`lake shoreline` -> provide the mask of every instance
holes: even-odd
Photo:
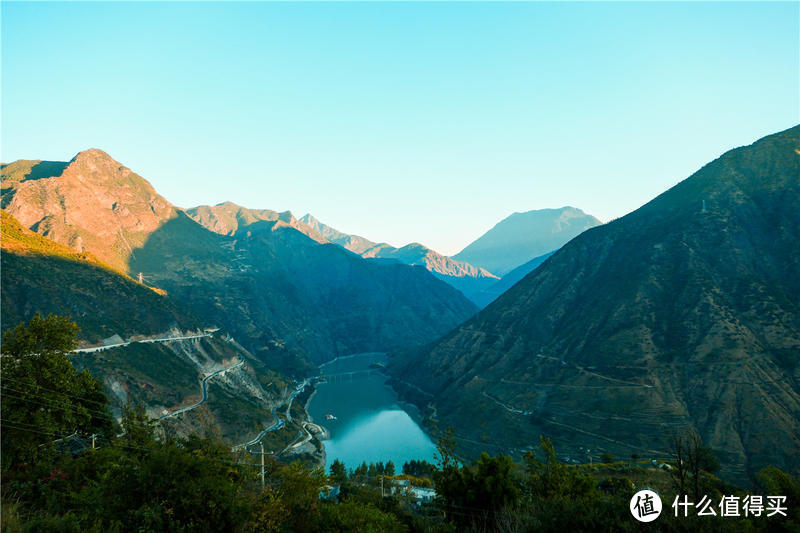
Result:
[[[314,421],[314,419],[309,410],[309,406],[314,396],[316,395],[318,382],[312,381],[308,384],[314,388],[311,393],[303,404],[303,408],[305,416],[305,420],[304,424],[311,424],[319,427],[322,431],[321,435],[312,434],[312,439],[319,441],[319,446],[314,447],[320,450],[318,454],[314,454],[317,459],[315,466],[320,467],[324,470],[327,460],[326,452],[324,442],[329,437],[330,433],[328,429]]]
[[[340,459],[350,467],[366,462],[393,461],[399,469],[404,462],[412,460],[434,460],[436,449],[435,442],[424,426],[424,418],[421,410],[414,404],[403,400],[390,383],[391,379],[383,366],[386,355],[380,351],[339,357],[320,366],[322,371],[328,370],[329,376],[321,375],[312,393],[307,399],[304,406],[309,420],[324,430],[329,438],[319,438],[325,452],[325,465],[329,460]],[[327,413],[337,416],[336,420],[322,420]]]

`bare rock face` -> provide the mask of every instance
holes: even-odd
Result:
[[[91,149],[79,153],[62,168],[43,162],[33,162],[29,171],[22,173],[21,179],[3,183],[3,207],[21,223],[40,234],[79,250],[89,249],[104,262],[127,272],[131,252],[142,246],[148,235],[155,231],[166,221],[177,216],[176,208],[157,193],[146,180],[98,149]],[[37,169],[44,163],[53,175],[48,176]]]
[[[800,187],[800,125],[729,152],[630,215],[580,234],[473,318],[427,349],[394,360],[398,388],[409,382],[407,394],[424,407],[429,405],[441,428],[454,425],[467,449],[496,445],[519,450],[537,442],[539,435],[550,435],[563,454],[583,461],[605,449],[617,457],[669,457],[670,436],[677,433],[695,430],[720,458],[723,478],[744,482],[765,465],[800,473]]]

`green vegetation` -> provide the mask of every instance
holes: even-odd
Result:
[[[223,433],[229,435],[237,441],[250,440],[253,431],[259,431],[264,427],[272,423],[273,419],[272,413],[254,398],[232,393],[210,380],[208,386],[209,399],[207,407],[214,415],[215,419],[221,427]]]
[[[101,384],[86,371],[76,372],[65,355],[75,347],[76,325],[63,317],[35,315],[26,325],[20,325],[3,335],[2,352],[2,528],[3,532],[164,531],[399,531],[403,529],[397,519],[372,505],[353,503],[339,507],[334,503],[321,501],[318,495],[328,481],[322,472],[297,463],[287,466],[270,459],[263,493],[260,488],[255,458],[237,461],[226,446],[212,440],[192,436],[182,439],[156,440],[156,423],[148,419],[141,407],[127,407],[122,418],[122,436],[112,420]],[[97,434],[96,449],[65,448],[62,444]]]
[[[268,456],[262,481],[259,456],[234,455],[222,443],[193,435],[179,439],[158,439],[158,423],[148,418],[141,406],[127,406],[119,426],[112,420],[101,384],[86,371],[76,372],[65,355],[75,346],[76,325],[63,317],[36,315],[27,323],[5,333],[2,345],[2,532],[236,531],[298,532],[631,531],[640,529],[628,510],[631,496],[642,487],[657,489],[664,503],[663,515],[650,526],[660,531],[797,531],[800,526],[800,480],[774,467],[761,470],[755,494],[788,496],[788,517],[728,518],[674,517],[669,507],[683,480],[717,502],[721,495],[745,496],[745,492],[720,481],[704,468],[716,468],[712,456],[697,438],[675,439],[679,458],[670,470],[622,462],[596,465],[568,465],[561,463],[551,442],[546,438],[519,463],[506,456],[483,455],[468,465],[457,454],[452,432],[439,440],[437,465],[416,461],[404,464],[400,476],[392,463],[363,464],[349,471],[339,460],[332,463],[330,475],[301,463],[283,464]],[[433,485],[438,496],[432,501],[418,501],[409,488]]]
[[[87,434],[100,433],[112,435],[112,420],[105,407],[105,397],[102,385],[87,372],[76,372],[65,355],[76,346],[75,336],[78,329],[77,325],[65,318],[52,315],[44,317],[36,313],[25,326],[21,324],[3,335],[0,365],[2,376],[2,462],[4,470],[10,464],[26,472],[35,464],[52,456],[55,446],[39,446],[46,436],[51,440],[80,431]]]
[[[107,265],[91,254],[77,251],[28,230],[6,212],[2,211],[1,237],[2,251],[2,324],[15,324],[30,318],[34,310],[71,314],[80,327],[83,339],[95,342],[116,334],[123,335],[161,333],[175,324],[186,330],[199,327],[198,323],[177,307],[163,291],[138,283],[122,272]]]
[[[412,460],[403,464],[402,471],[403,474],[422,478],[427,478],[432,479],[436,466],[423,460],[420,461],[416,460]]]
[[[200,395],[199,375],[197,368],[188,361],[175,356],[166,345],[158,343],[132,343],[128,345],[112,348],[99,352],[73,355],[76,364],[87,369],[95,376],[104,376],[112,371],[114,375],[124,375],[129,383],[129,398],[135,389],[136,394],[135,399],[146,404],[169,402],[174,405],[183,401],[187,397]],[[132,381],[142,385],[137,387]]]
[[[4,210],[0,211],[2,240],[4,250],[20,253],[34,253],[59,257],[65,259],[89,263],[103,269],[117,274],[132,280],[127,274],[104,263],[88,252],[79,252],[69,247],[31,231],[23,226],[12,216]]]

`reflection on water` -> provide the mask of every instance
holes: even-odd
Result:
[[[357,356],[342,358],[321,367],[322,373],[330,377],[328,382],[317,385],[317,391],[307,408],[315,421],[329,429],[331,439],[324,441],[326,453],[326,468],[337,458],[345,463],[348,468],[354,468],[362,462],[393,461],[399,473],[403,463],[412,459],[433,461],[434,445],[408,413],[398,402],[395,392],[385,384],[386,378],[374,372],[366,372],[385,359],[382,354],[362,354]],[[325,419],[327,414],[335,416],[336,420]]]

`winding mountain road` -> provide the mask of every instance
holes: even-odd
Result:
[[[195,404],[175,410],[160,417],[160,419],[169,418],[196,408],[200,406],[206,402],[208,397],[207,388],[207,381],[212,378],[223,374],[228,371],[244,366],[244,361],[240,361],[240,362],[213,372],[201,380],[202,397],[201,401]]]
[[[285,401],[277,405],[272,408],[272,414],[276,421],[270,426],[259,433],[255,438],[248,442],[236,445],[232,447],[232,452],[242,448],[246,449],[250,446],[256,444],[268,433],[281,429],[285,426],[286,421],[279,417],[277,411],[285,405],[288,405],[286,412],[287,421],[292,422],[290,410],[292,403],[295,397],[304,390],[310,381],[310,378],[305,378],[302,383],[297,386]]]
[[[137,341],[127,341],[119,343],[93,347],[77,349],[70,353],[90,353],[127,345],[134,343],[145,343],[164,342],[193,339],[207,337],[211,337],[213,332],[200,334],[175,337],[165,337],[149,339],[145,339]]]

